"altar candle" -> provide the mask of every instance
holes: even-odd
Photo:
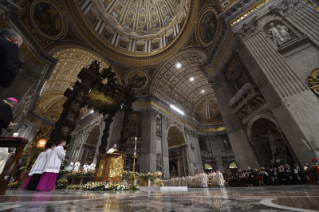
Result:
[[[137,138],[136,136],[135,139],[135,152],[136,150]]]

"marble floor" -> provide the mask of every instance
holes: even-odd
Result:
[[[236,187],[204,189],[191,189],[179,192],[141,191],[108,192],[92,191],[62,190],[57,190],[50,192],[38,192],[18,190],[8,190],[6,196],[0,196],[0,211],[8,211],[38,212],[45,211],[52,212],[54,211],[59,212],[70,211],[79,212],[83,211],[87,212],[92,211],[96,212],[103,211],[125,211],[144,212],[148,211],[187,212],[216,211],[234,211],[239,212],[244,211],[248,211],[252,212],[257,211],[265,212],[272,211],[319,211],[319,186],[278,186],[276,187]]]

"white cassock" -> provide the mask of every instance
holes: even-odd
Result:
[[[8,148],[6,147],[2,148],[0,148],[0,174],[1,174],[3,170],[8,159],[9,159],[9,155],[10,153],[8,152]]]
[[[72,171],[74,168],[74,163],[72,161],[69,166],[71,169]]]
[[[36,160],[33,166],[28,175],[31,176],[34,174],[43,174],[43,170],[45,165],[47,161],[47,151],[45,152],[40,153],[40,154]]]
[[[74,171],[77,172],[78,172],[81,165],[80,162],[76,162],[74,166]]]
[[[217,175],[214,171],[212,174],[212,182],[213,186],[217,186]]]
[[[84,165],[83,166],[84,172],[87,172],[89,167],[90,166],[86,164]]]
[[[112,148],[108,150],[107,153],[112,153],[118,150],[116,149]]]
[[[57,147],[51,151],[47,160],[47,162],[43,170],[43,172],[55,173],[59,173],[62,161],[63,160],[65,156],[65,152],[62,146],[59,146]]]
[[[90,170],[95,170],[96,164],[94,163],[93,162],[90,166]]]
[[[217,180],[218,186],[223,187],[224,187],[224,178],[222,173],[220,172],[216,174],[217,176]]]

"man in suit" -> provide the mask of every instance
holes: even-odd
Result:
[[[22,38],[15,30],[11,29],[5,29],[1,31],[0,32],[0,87],[8,88],[14,80],[18,70],[17,65],[18,67],[19,48],[22,44]]]

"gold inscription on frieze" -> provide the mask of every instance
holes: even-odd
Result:
[[[117,157],[119,158],[111,158],[110,162],[109,169],[108,177],[122,177],[122,173],[124,164],[124,160],[123,160],[122,156]]]

